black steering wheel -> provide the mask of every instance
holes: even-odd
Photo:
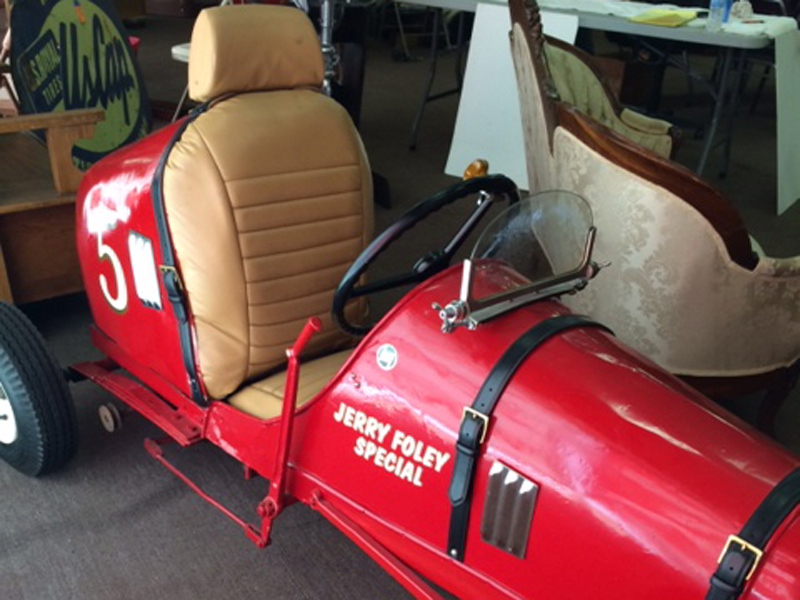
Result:
[[[416,205],[370,243],[353,263],[339,284],[333,298],[332,315],[334,322],[344,331],[353,335],[362,336],[369,332],[373,325],[361,326],[350,324],[345,317],[345,307],[351,299],[422,281],[442,271],[449,266],[454,255],[488,210],[493,195],[502,194],[513,204],[519,200],[519,192],[513,181],[502,175],[490,175],[462,181]],[[373,261],[403,234],[431,214],[456,201],[480,192],[486,194],[445,247],[441,250],[430,252],[417,261],[411,271],[356,287],[358,281]]]

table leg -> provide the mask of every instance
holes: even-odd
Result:
[[[399,3],[396,1],[392,3],[393,5],[396,21],[401,41],[401,45],[403,50],[404,59],[408,61],[412,60],[412,56],[409,50],[402,20],[399,7]]]
[[[450,37],[447,20],[444,17],[444,12],[442,11],[440,18],[440,25],[442,29],[442,33],[445,41],[445,47],[447,51],[453,50],[453,46]]]
[[[749,115],[754,115],[757,107],[758,102],[763,91],[764,87],[772,72],[773,68],[770,64],[769,66],[765,66],[762,76],[759,81],[756,92],[755,92],[752,103],[749,110]]]
[[[697,175],[701,176],[705,168],[724,109],[726,98],[726,91],[730,72],[733,60],[733,48],[726,48],[724,54],[722,69],[720,74],[718,87],[715,99],[715,105],[710,125],[706,134],[706,138],[700,161],[696,170]]]
[[[413,123],[411,137],[409,145],[409,150],[415,150],[418,132],[424,110],[429,98],[436,72],[438,57],[438,32],[442,10],[437,7],[434,11],[433,31],[431,45],[431,61],[428,78],[421,100],[418,110]]]
[[[455,77],[457,84],[457,89],[460,91],[463,87],[463,82],[464,70],[463,66],[464,50],[465,46],[464,41],[464,26],[465,14],[463,11],[458,14],[457,48],[456,61],[454,61],[455,67]]]
[[[741,85],[743,74],[746,64],[746,49],[738,50],[738,60],[735,60],[735,75],[730,97],[729,112],[725,128],[725,142],[722,166],[719,175],[721,177],[726,177],[731,155],[734,121],[738,107],[741,90]]]
[[[685,74],[686,78],[687,88],[687,99],[686,104],[688,107],[693,99],[694,93],[694,83],[692,78],[690,74],[691,67],[689,65],[689,54],[687,50],[682,50],[682,61],[686,66]]]

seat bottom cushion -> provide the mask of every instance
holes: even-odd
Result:
[[[285,370],[247,386],[233,395],[228,399],[228,403],[237,409],[245,413],[264,420],[273,419],[279,417],[281,413],[286,374]],[[300,369],[297,395],[295,407],[299,409],[315,397],[330,380],[335,376],[352,352],[352,348],[317,359],[302,363]]]

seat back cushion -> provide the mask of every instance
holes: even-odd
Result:
[[[370,168],[360,139],[344,108],[312,89],[244,93],[218,102],[189,125],[170,152],[164,171],[164,203],[170,232],[195,326],[196,361],[199,375],[210,398],[225,398],[248,380],[270,371],[285,361],[285,352],[310,316],[321,317],[324,328],[308,346],[309,353],[333,350],[349,341],[331,322],[330,309],[334,290],[346,270],[372,235],[372,196]],[[347,308],[350,319],[363,318],[364,303],[353,303]]]
[[[198,15],[192,33],[188,71],[189,95],[195,100],[203,102],[230,93],[311,87],[320,88],[323,77],[323,63],[318,38],[311,22],[303,12],[292,7],[258,5],[218,7],[204,10]]]

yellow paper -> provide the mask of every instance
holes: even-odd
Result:
[[[651,9],[629,19],[633,22],[652,25],[668,27],[676,27],[681,26],[696,18],[696,11],[690,10],[677,10]]]

